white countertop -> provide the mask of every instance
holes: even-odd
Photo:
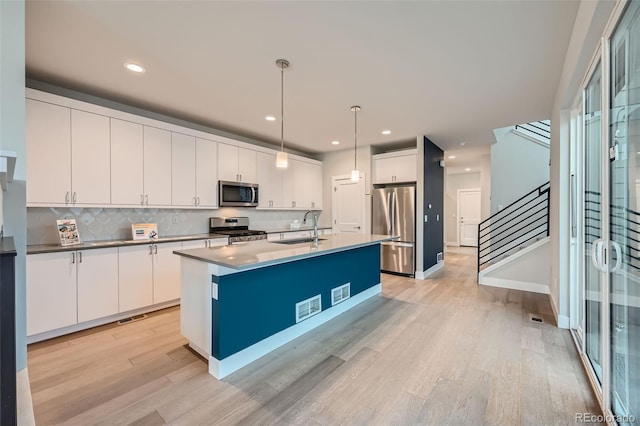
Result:
[[[342,233],[322,236],[317,246],[312,242],[308,242],[289,245],[264,240],[247,242],[217,247],[182,250],[173,251],[175,254],[237,270],[244,270],[267,266],[343,251],[375,244],[385,241],[391,241],[393,237],[383,235]]]

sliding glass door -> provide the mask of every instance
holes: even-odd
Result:
[[[640,418],[640,23],[638,19],[640,6],[637,2],[632,2],[628,8],[614,33],[610,43],[611,59],[610,105],[609,119],[610,123],[609,136],[610,159],[609,167],[610,245],[613,250],[612,259],[609,269],[609,286],[610,316],[609,320],[610,340],[609,344],[610,368],[610,398],[612,411],[625,423],[624,419]]]

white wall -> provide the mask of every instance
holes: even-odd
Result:
[[[513,126],[493,130],[497,141],[491,147],[491,214],[498,212],[500,206],[505,207],[518,199],[522,196],[549,180],[549,166],[550,152],[549,148],[543,146],[513,132]]]
[[[25,99],[24,95],[25,79],[25,18],[24,1],[15,1],[0,1],[0,149],[16,152],[17,156],[14,178],[3,195],[2,205],[5,235],[14,237],[17,251],[16,266],[16,325],[17,371],[26,368],[26,265],[26,192]]]
[[[332,195],[333,191],[332,184],[332,176],[349,175],[354,166],[354,157],[353,148],[325,154],[321,159],[323,162],[323,212],[318,223],[323,226],[332,226]],[[362,146],[357,149],[357,166],[359,171],[365,174],[365,210],[366,216],[365,229],[370,233],[371,225],[371,190],[372,186],[371,182],[372,158],[371,146]]]
[[[550,206],[550,278],[549,282],[551,301],[560,326],[568,327],[570,303],[569,282],[569,176],[570,172],[569,137],[569,127],[570,109],[578,93],[591,61],[616,2],[603,0],[589,1],[583,0],[580,4],[566,56],[560,81],[554,102],[551,120],[551,162],[550,179],[551,183]]]
[[[469,172],[465,173],[445,174],[444,219],[444,235],[445,243],[449,245],[456,245],[459,243],[458,236],[458,229],[457,210],[458,202],[457,198],[458,190],[463,189],[481,189],[481,172]]]

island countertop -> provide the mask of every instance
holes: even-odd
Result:
[[[386,235],[339,233],[340,234],[324,235],[319,239],[317,246],[314,242],[307,242],[287,245],[276,242],[269,242],[265,240],[246,242],[217,247],[182,250],[175,250],[174,254],[240,271],[279,264],[366,246],[392,240],[396,237]]]

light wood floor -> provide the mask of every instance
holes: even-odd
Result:
[[[148,318],[125,325],[110,325],[32,345],[28,348],[28,364],[37,424],[109,425],[114,424],[154,425],[167,423],[185,425],[244,424],[324,425],[347,424],[529,425],[574,424],[575,413],[600,413],[568,331],[555,328],[547,296],[480,286],[475,283],[475,256],[462,253],[447,253],[446,267],[431,279],[420,281],[383,274],[383,295],[366,302],[219,382],[207,373],[206,362],[188,349],[179,331],[179,310],[175,308],[152,314]],[[530,322],[530,313],[542,315],[544,324]]]

